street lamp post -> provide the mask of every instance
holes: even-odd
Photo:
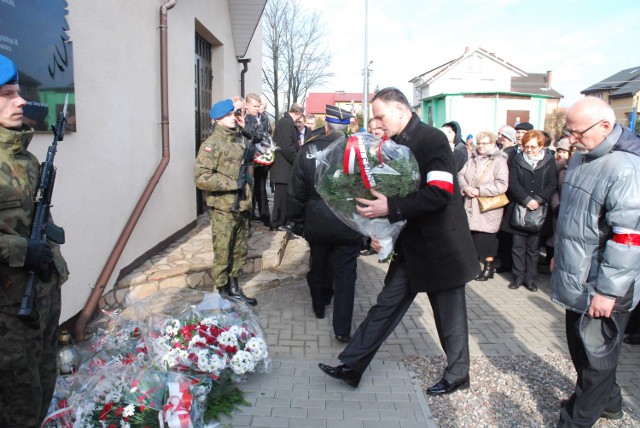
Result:
[[[365,0],[365,34],[364,57],[364,62],[365,68],[363,72],[364,77],[363,94],[363,104],[362,102],[363,109],[362,113],[363,117],[363,122],[362,127],[367,128],[368,124],[368,85],[369,65],[371,64],[368,60],[368,0]]]

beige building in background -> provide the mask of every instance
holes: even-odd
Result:
[[[640,66],[623,70],[597,83],[582,91],[582,94],[599,98],[607,102],[613,109],[615,113],[617,122],[623,126],[628,126],[634,106],[637,112],[640,111]]]
[[[261,92],[261,54],[262,34],[260,18],[267,0],[214,0],[200,1],[178,0],[167,13],[168,117],[161,117],[160,32],[159,28],[161,0],[112,0],[104,2],[80,0],[68,0],[68,33],[73,44],[77,133],[68,133],[58,147],[56,165],[58,170],[52,212],[57,224],[65,227],[67,242],[62,249],[71,271],[70,279],[63,287],[62,321],[69,319],[82,309],[128,220],[162,158],[162,123],[168,123],[170,151],[170,159],[141,216],[108,279],[106,291],[110,290],[121,271],[194,225],[198,212],[197,196],[192,176],[193,163],[199,141],[205,138],[210,127],[208,112],[212,101],[241,94],[241,78],[246,92]],[[29,147],[42,160],[52,137],[50,133],[39,133]],[[250,58],[245,70],[237,58]],[[201,115],[195,112],[200,105]]]

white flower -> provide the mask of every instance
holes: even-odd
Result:
[[[256,362],[262,360],[268,356],[268,349],[266,343],[262,339],[257,337],[253,337],[247,341],[245,346],[245,350],[251,353],[253,357]]]
[[[231,358],[230,365],[231,369],[237,374],[243,374],[254,369],[256,364],[250,352],[240,350]]]
[[[208,326],[217,326],[218,324],[217,319],[213,317],[207,317],[200,321],[200,324]]]
[[[238,342],[237,338],[234,334],[229,331],[224,331],[219,334],[219,335],[217,339],[220,344],[224,346],[237,346]]]
[[[225,359],[220,357],[216,354],[210,355],[206,352],[196,353],[198,359],[197,366],[197,370],[208,373],[218,373],[225,368],[226,364]]]
[[[126,418],[133,416],[135,412],[135,408],[134,405],[130,404],[125,407],[124,407],[122,415],[124,417],[128,417]]]
[[[242,338],[247,336],[248,332],[245,327],[244,327],[237,325],[232,325],[229,329],[228,331],[233,334],[238,338]]]
[[[165,334],[173,337],[173,336],[177,335],[180,329],[181,325],[179,320],[172,319],[165,321],[165,322],[162,329],[164,333]]]
[[[194,346],[198,343],[201,343],[206,345],[206,338],[198,335],[195,335],[189,342],[188,347],[191,348],[199,349],[201,347]]]

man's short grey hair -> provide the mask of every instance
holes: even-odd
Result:
[[[325,126],[327,130],[331,133],[340,132],[344,132],[344,131],[346,127],[345,125],[328,122],[325,122]]]
[[[289,111],[289,113],[303,113],[304,111],[304,107],[299,103],[294,103],[290,106]]]

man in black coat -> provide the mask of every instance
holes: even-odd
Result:
[[[299,132],[296,126],[296,122],[301,116],[304,110],[301,104],[295,103],[290,107],[288,112],[277,122],[273,136],[274,143],[280,148],[276,153],[274,162],[270,170],[270,174],[271,182],[275,185],[274,200],[274,204],[271,216],[271,230],[279,229],[288,231],[289,227],[287,223],[286,206],[287,190],[287,186],[290,180],[292,169],[299,147]]]
[[[333,326],[335,337],[338,341],[346,342],[350,340],[355,288],[357,276],[357,260],[363,236],[340,221],[321,198],[315,188],[316,159],[312,156],[315,147],[319,152],[344,135],[345,127],[353,116],[348,112],[333,106],[327,106],[327,116],[323,134],[314,133],[300,150],[294,164],[292,177],[288,187],[287,216],[294,224],[293,229],[294,233],[302,232],[310,247],[310,268],[306,278],[310,289],[313,310],[317,318],[325,318],[325,307],[334,295],[333,318]]]
[[[347,346],[339,356],[343,364],[336,367],[320,364],[320,369],[332,377],[344,380],[353,387],[357,387],[363,373],[384,341],[399,323],[418,292],[426,292],[430,300],[441,345],[447,357],[447,366],[441,380],[426,391],[431,395],[441,395],[469,387],[469,353],[467,315],[464,285],[480,272],[474,251],[467,218],[460,198],[453,196],[459,194],[453,155],[446,137],[442,132],[421,122],[418,116],[412,112],[405,96],[396,88],[387,88],[378,92],[372,101],[373,114],[381,128],[396,142],[410,148],[419,165],[421,178],[419,189],[405,197],[389,197],[372,190],[375,200],[358,199],[358,213],[368,218],[387,217],[391,223],[408,220],[395,245],[396,255],[389,268],[383,288],[377,299],[377,304],[373,306]],[[379,243],[374,240],[371,245],[378,251]]]

